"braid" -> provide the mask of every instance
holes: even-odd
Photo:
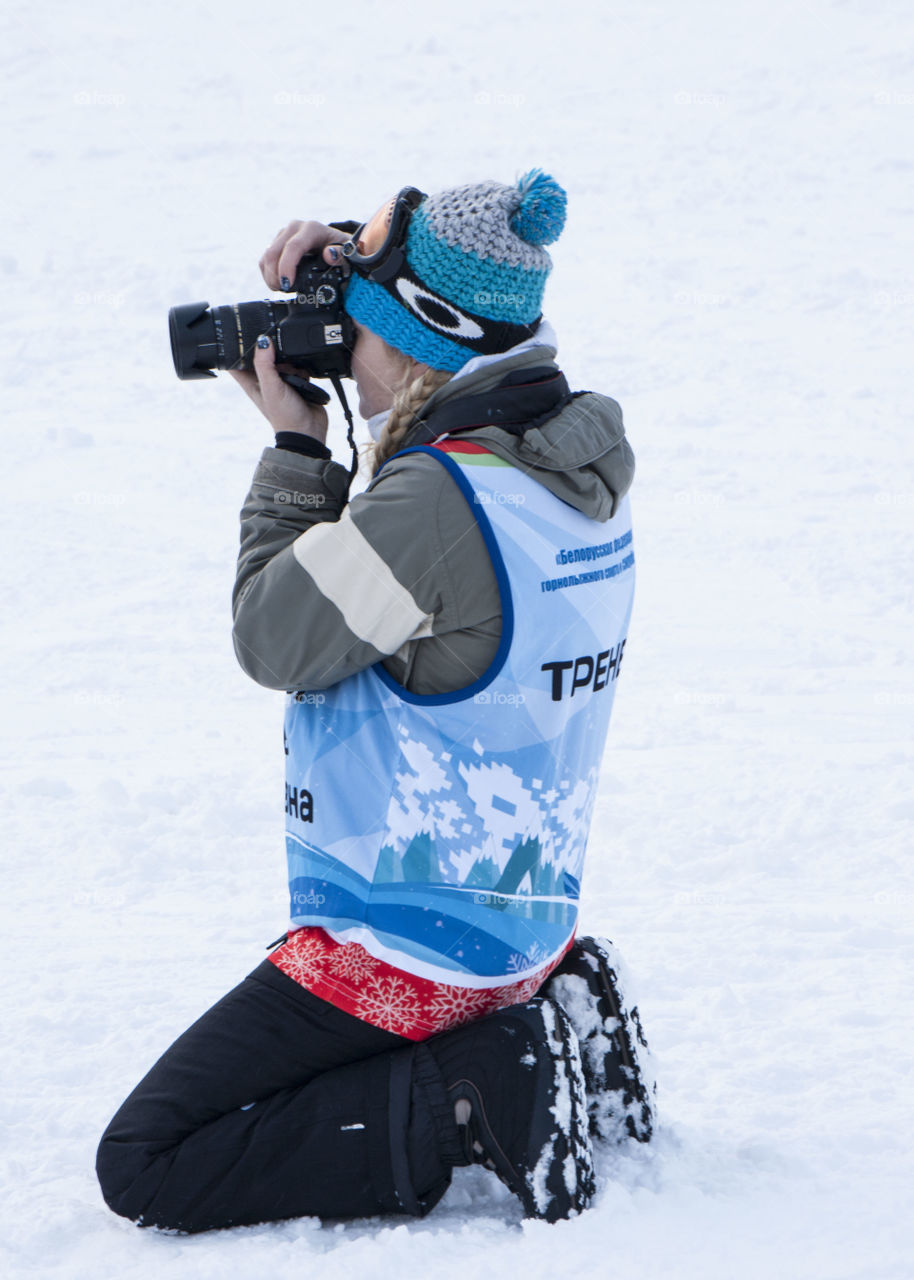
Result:
[[[436,389],[444,385],[453,375],[452,371],[429,368],[417,377],[411,377],[414,363],[411,359],[404,369],[404,380],[397,389],[389,416],[371,456],[372,473],[376,474],[382,465],[399,449],[408,430],[414,425],[417,413]]]

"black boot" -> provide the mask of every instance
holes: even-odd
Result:
[[[617,949],[609,940],[579,937],[541,991],[559,1003],[571,1021],[579,1038],[587,1093],[591,1134],[606,1141],[617,1143],[631,1137],[645,1143],[650,1140],[656,1121],[656,1087],[651,1056],[641,1025],[637,1007],[628,1003],[622,963]]]
[[[539,997],[424,1042],[439,1065],[463,1147],[463,1164],[480,1163],[493,1170],[523,1204],[525,1216],[557,1221],[589,1207],[595,1187],[579,1046],[573,1028],[561,1009],[549,999]]]

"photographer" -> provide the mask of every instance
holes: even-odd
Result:
[[[348,501],[350,473],[326,449],[327,413],[287,383],[270,335],[259,338],[251,370],[232,373],[277,433],[275,447],[264,450],[241,514],[241,544],[233,601],[235,649],[241,666],[258,684],[288,691],[284,733],[291,929],[261,965],[177,1040],[123,1104],[101,1140],[96,1167],[107,1204],[140,1224],[194,1231],[307,1215],[334,1218],[429,1211],[446,1191],[453,1167],[482,1162],[519,1196],[525,1215],[555,1221],[587,1207],[593,1195],[591,1141],[648,1140],[653,1126],[653,1089],[640,1023],[612,944],[575,935],[584,850],[630,613],[634,575],[628,500],[634,465],[617,404],[605,396],[568,390],[540,304],[551,262],[543,247],[563,230],[566,193],[536,169],[511,186],[488,181],[427,196],[406,188],[364,224],[291,223],[260,260],[267,285],[287,290],[308,253],[349,268],[344,305],[356,328],[350,369],[374,443],[369,486]]]

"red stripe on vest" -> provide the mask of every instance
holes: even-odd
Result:
[[[492,452],[486,448],[472,442],[454,440],[434,444],[433,447],[448,452],[477,453]]]

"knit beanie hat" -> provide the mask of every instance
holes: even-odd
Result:
[[[425,197],[410,217],[402,267],[382,282],[354,273],[347,286],[344,305],[350,316],[397,349],[432,368],[456,371],[473,356],[504,351],[532,336],[541,318],[542,295],[553,262],[542,246],[558,239],[565,222],[567,194],[552,177],[534,168],[510,186],[491,181],[459,187]]]

